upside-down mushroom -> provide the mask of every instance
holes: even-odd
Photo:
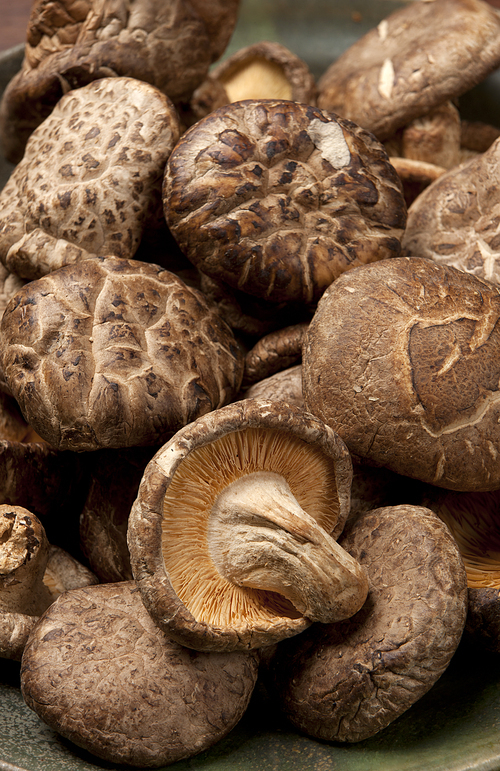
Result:
[[[297,407],[269,400],[242,400],[207,415],[180,430],[154,457],[147,467],[129,518],[128,539],[132,571],[147,608],[158,625],[180,643],[201,650],[251,649],[273,644],[306,628],[312,620],[331,621],[351,616],[363,604],[367,589],[365,575],[336,541],[348,513],[352,464],[343,442],[320,421]]]

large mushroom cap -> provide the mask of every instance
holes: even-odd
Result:
[[[178,432],[155,456],[148,465],[129,519],[128,539],[132,569],[146,606],[157,623],[181,643],[201,650],[263,647],[300,631],[309,625],[311,612],[322,618],[323,612],[346,617],[364,602],[366,587],[355,563],[345,560],[335,541],[348,515],[352,466],[350,457],[342,441],[320,421],[304,411],[279,402],[249,399],[234,403],[201,418]]]
[[[381,140],[388,138],[399,128],[447,100],[458,96],[477,84],[500,65],[500,13],[482,0],[420,0],[406,4],[357,41],[327,69],[318,82],[318,104],[322,109],[331,110],[357,123],[373,133]]]
[[[500,402],[499,379],[500,325],[500,290],[494,285],[449,266],[440,266],[425,258],[398,258],[355,269],[341,276],[326,292],[307,331],[303,354],[303,387],[306,407],[341,435],[352,453],[396,472],[441,487],[462,491],[491,490],[500,487]]]
[[[230,330],[200,292],[189,287],[174,274],[155,265],[113,257],[80,261],[27,284],[12,300],[3,315],[1,354],[4,375],[28,422],[54,447],[79,451],[139,445],[160,445],[174,431],[208,411],[219,407],[233,398],[241,383],[244,356]]]
[[[26,703],[52,728],[81,747],[108,761],[144,767],[163,766],[198,753],[214,744],[232,729],[245,712],[257,678],[257,661],[254,655],[242,652],[222,653],[198,653],[181,647],[156,627],[145,610],[134,583],[127,581],[65,592],[50,608],[30,637],[22,662],[21,685]]]
[[[250,99],[223,106],[194,125],[178,142],[166,166],[164,193],[165,217],[182,250],[204,273],[250,295],[272,302],[315,304],[326,287],[344,271],[357,265],[398,255],[407,213],[399,180],[382,146],[369,134],[348,121],[308,105],[284,100]]]

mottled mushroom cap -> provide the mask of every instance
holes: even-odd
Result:
[[[26,34],[25,56],[21,70],[8,84],[0,105],[0,139],[5,154],[14,164],[20,160],[29,135],[50,113],[60,98],[71,88],[79,88],[102,77],[125,76],[154,85],[175,102],[188,99],[207,74],[210,64],[222,55],[236,24],[239,0],[194,0],[134,0],[133,4],[122,0],[106,3],[95,0],[57,0],[53,2],[42,0],[33,4]]]
[[[331,110],[358,123],[382,140],[387,138],[399,128],[447,100],[458,96],[476,85],[500,65],[500,12],[481,0],[417,0],[397,10],[348,48],[326,71],[318,82],[318,104],[322,109]]]
[[[236,402],[201,418],[180,430],[154,457],[146,468],[129,520],[128,539],[132,570],[146,606],[157,624],[182,644],[201,650],[251,649],[269,645],[296,634],[309,626],[310,621],[279,593],[236,585],[218,573],[210,547],[210,515],[217,497],[235,481],[262,471],[281,475],[286,478],[296,499],[305,511],[335,539],[341,531],[349,511],[352,464],[344,443],[318,419],[299,408],[275,400],[249,399]]]
[[[340,542],[365,568],[369,576],[370,588],[368,598],[363,608],[349,620],[335,625],[315,625],[298,637],[280,644],[274,655],[274,692],[280,707],[297,728],[313,737],[328,741],[355,742],[368,738],[387,726],[429,690],[447,667],[460,641],[466,619],[467,593],[465,572],[457,546],[447,528],[430,510],[423,507],[402,505],[372,510],[347,524]]]
[[[230,401],[239,389],[243,367],[243,355],[231,331],[199,291],[189,287],[174,274],[155,265],[112,257],[77,262],[27,284],[11,301],[3,315],[0,357],[6,380],[26,419],[40,435],[55,447],[79,451],[139,445],[159,445],[177,429],[201,415]]]
[[[133,257],[160,198],[161,182],[166,161],[179,135],[178,119],[173,105],[157,88],[130,78],[106,78],[65,94],[51,114],[32,135],[23,158],[18,164],[0,195],[0,259],[9,271],[31,281],[57,268],[91,256],[114,255],[126,258]]]
[[[407,228],[402,241],[405,252],[413,256],[429,258],[442,265],[449,265],[500,285],[500,186],[498,182],[500,174],[500,139],[497,139],[487,151],[477,156],[465,164],[450,170],[435,181],[414,201],[409,210]]]
[[[242,652],[224,653],[199,653],[181,647],[154,625],[143,605],[134,583],[127,581],[68,591],[55,602],[31,636],[25,651],[21,674],[21,687],[26,702],[47,725],[79,746],[108,761],[144,767],[158,767],[192,756],[213,745],[233,728],[245,712],[257,678],[257,661],[254,655]]]
[[[374,137],[350,122],[307,105],[281,100],[243,100],[222,107],[203,119],[183,135],[171,155],[166,168],[164,186],[165,215],[171,231],[186,255],[202,272],[237,289],[270,302],[314,304],[330,283],[344,271],[357,265],[400,255],[400,240],[406,221],[406,210],[400,181],[382,146]]]
[[[326,292],[307,331],[303,352],[303,388],[306,407],[340,434],[353,454],[404,475],[445,488],[466,491],[500,488],[500,389],[500,291],[496,286],[462,271],[421,258],[400,258],[358,268],[341,276]]]

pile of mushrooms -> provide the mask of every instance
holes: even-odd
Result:
[[[304,734],[330,742],[358,742],[383,730],[427,692],[447,668],[464,634],[500,652],[499,586],[477,562],[485,541],[500,543],[496,513],[500,486],[500,292],[498,278],[500,129],[463,120],[455,100],[500,66],[500,13],[481,0],[417,0],[396,11],[346,51],[316,82],[307,65],[282,45],[262,40],[220,61],[236,22],[239,0],[93,3],[34,4],[22,68],[0,102],[0,141],[16,167],[0,196],[0,600],[3,622],[0,657],[21,661],[21,688],[26,704],[63,737],[107,762],[154,768],[192,757],[225,737],[244,715],[258,682],[266,686],[277,712]],[[66,527],[79,542],[66,550],[53,535],[72,506]],[[465,51],[457,42],[466,30],[470,44]],[[496,549],[488,557],[498,573]]]

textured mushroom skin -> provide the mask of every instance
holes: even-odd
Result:
[[[405,253],[414,256],[429,258],[440,264],[452,266],[500,285],[500,189],[498,183],[500,171],[500,139],[497,139],[485,153],[478,156],[467,163],[444,174],[424,191],[412,205],[408,213],[407,229],[402,241]]]
[[[159,767],[198,753],[215,743],[232,729],[246,710],[257,676],[257,659],[251,654],[238,652],[203,654],[183,648],[171,640],[156,627],[146,612],[133,582],[119,582],[65,592],[51,607],[29,639],[22,662],[21,687],[26,703],[52,728],[81,747],[106,760],[145,767]]]
[[[164,184],[164,203],[167,222],[182,250],[206,274],[235,288],[271,302],[315,303],[325,289],[339,274],[353,266],[398,255],[407,215],[400,182],[384,150],[374,137],[350,122],[307,105],[279,100],[243,100],[220,108],[184,133],[167,162]]]
[[[258,341],[246,354],[243,381],[243,385],[249,385],[263,379],[300,362],[302,355],[302,348],[304,336],[309,323],[304,322],[283,328],[262,337]]]
[[[352,477],[352,462],[343,443],[319,421],[302,410],[271,400],[249,399],[233,403],[186,426],[158,451],[146,468],[138,493],[130,514],[127,537],[133,574],[141,593],[145,605],[157,624],[182,644],[200,650],[253,649],[270,645],[285,637],[296,634],[306,628],[310,622],[302,617],[277,621],[271,630],[268,624],[245,631],[214,626],[197,621],[175,593],[167,572],[161,548],[163,501],[168,487],[179,465],[192,450],[231,432],[250,427],[280,428],[307,442],[322,448],[325,453],[334,459],[336,470],[339,507],[339,518],[331,534],[336,539],[342,529],[350,507],[350,488]]]
[[[132,3],[120,0],[105,4],[96,0],[41,0],[34,4],[28,24],[24,63],[21,70],[8,85],[0,109],[0,135],[6,156],[15,164],[21,159],[24,146],[30,134],[50,113],[56,103],[68,89],[81,87],[96,79],[112,76],[127,76],[153,84],[175,101],[187,99],[207,74],[210,64],[223,53],[236,23],[239,0],[220,2],[186,2],[182,0],[136,0]]]
[[[130,259],[135,254],[152,211],[156,211],[165,163],[179,135],[178,120],[172,103],[156,88],[129,78],[106,78],[65,95],[51,114],[31,137],[23,157],[0,194],[0,259],[8,270],[31,281],[59,267],[93,256],[114,255]]]
[[[445,670],[460,640],[465,622],[467,606],[466,576],[457,546],[442,522],[429,509],[404,505],[376,509],[348,522],[339,542],[367,571],[370,583],[368,599],[362,609],[349,620],[333,625],[315,625],[298,637],[278,645],[274,658],[275,662],[274,682],[282,708],[296,727],[314,737],[329,741],[356,742],[370,737],[385,727],[426,693]]]
[[[189,288],[177,276],[155,265],[113,257],[83,261],[63,268],[28,284],[12,299],[2,318],[2,365],[5,376],[28,422],[55,447],[80,451],[111,447],[126,447],[136,445],[159,445],[179,427],[231,400],[239,388],[243,366],[243,356],[230,330],[197,290]]]
[[[451,267],[440,266],[427,259],[400,258],[356,269],[342,276],[327,290],[309,327],[303,352],[303,387],[306,406],[340,434],[352,453],[402,474],[445,488],[465,491],[497,489],[500,485],[500,469],[497,458],[500,447],[500,399],[498,366],[500,345],[500,292],[496,286]]]
[[[500,65],[500,13],[482,0],[435,0],[431,2],[410,2],[389,16],[355,43],[329,67],[318,82],[318,105],[323,109],[331,110],[350,119],[372,132],[381,140],[387,139],[399,128],[447,100],[460,95],[481,81]]]

